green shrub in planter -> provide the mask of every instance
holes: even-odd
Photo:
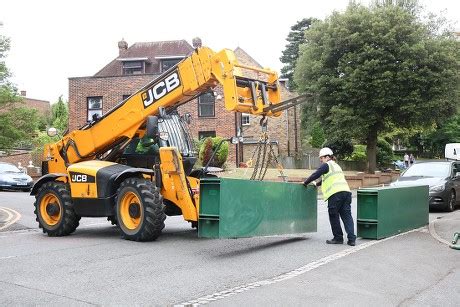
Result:
[[[199,154],[199,158],[203,166],[207,165],[208,162],[212,155],[212,154],[222,140],[222,137],[207,137],[202,143],[200,147]],[[215,155],[209,166],[218,167],[222,167],[226,161],[228,157],[229,146],[228,142],[224,141]]]

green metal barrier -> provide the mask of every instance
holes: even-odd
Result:
[[[199,237],[212,238],[232,238],[312,232],[317,232],[317,193],[314,187],[305,188],[302,184],[278,182],[267,182],[221,178],[205,178],[200,181],[200,204],[198,233]]]
[[[428,186],[410,186],[406,187],[393,187],[373,188],[359,189],[357,192],[357,233],[358,237],[370,239],[380,239],[423,226],[428,224],[429,204],[429,191]]]

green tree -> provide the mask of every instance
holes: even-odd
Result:
[[[321,146],[323,147],[327,147],[331,149],[336,157],[339,159],[344,159],[352,155],[352,154],[354,150],[353,143],[348,139],[332,138],[334,139],[326,140],[326,142]]]
[[[33,139],[36,135],[40,121],[40,116],[36,110],[23,107],[14,107],[5,112],[0,114],[0,148],[8,151],[20,145],[25,145],[30,146]]]
[[[340,138],[352,138],[361,140],[367,144],[367,156],[370,173],[376,169],[377,136],[393,127],[431,126],[437,119],[453,114],[459,95],[459,79],[458,62],[460,58],[459,42],[443,33],[434,32],[412,11],[394,1],[384,1],[368,8],[351,2],[344,13],[335,12],[323,22],[315,23],[306,33],[306,42],[301,48],[301,53],[295,69],[295,81],[300,91],[318,94],[319,115],[328,134],[333,134]]]
[[[17,89],[15,87],[9,80],[11,74],[6,65],[4,60],[10,47],[10,40],[2,35],[0,35],[0,107],[3,111],[0,115],[0,148],[1,148],[7,151],[21,144],[30,145],[40,121],[40,117],[36,110],[31,110],[20,106],[21,99],[17,93]]]
[[[288,43],[282,53],[280,60],[285,66],[281,68],[281,77],[289,79],[289,86],[291,90],[297,89],[295,83],[293,79],[293,74],[296,62],[299,56],[299,46],[305,42],[304,34],[305,30],[309,29],[312,24],[317,19],[311,18],[304,18],[291,27],[291,30],[288,35],[286,39]]]
[[[51,106],[51,116],[50,125],[54,127],[61,133],[63,133],[67,130],[68,126],[68,105],[63,99],[62,95],[61,95],[56,103]]]
[[[450,143],[460,143],[460,114],[456,114],[455,116],[446,121],[442,123],[438,124],[437,129],[434,129],[426,133],[421,135],[419,142],[421,142],[424,148],[429,150],[433,155],[439,157],[443,157],[444,154],[445,144]]]
[[[10,39],[0,34],[0,107],[3,108],[8,104],[11,104],[20,100],[20,98],[17,93],[17,90],[13,84],[9,80],[10,76],[11,76],[10,72],[7,67],[4,60],[5,59],[10,48]]]
[[[315,122],[312,129],[311,134],[311,138],[310,143],[313,148],[319,148],[322,146],[326,139],[326,136],[319,122]]]

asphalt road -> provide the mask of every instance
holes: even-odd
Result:
[[[233,306],[238,304],[262,306],[309,305],[428,305],[457,306],[460,299],[460,251],[452,249],[435,239],[426,227],[383,240],[375,241],[358,239],[356,248],[345,245],[326,245],[325,240],[331,237],[326,207],[320,200],[318,204],[318,232],[299,235],[223,240],[199,239],[195,231],[180,217],[168,217],[163,235],[156,242],[138,243],[120,239],[117,228],[102,218],[83,218],[77,231],[72,236],[57,238],[46,237],[38,228],[33,211],[33,198],[23,192],[0,192],[0,220],[16,221],[10,225],[0,223],[0,305],[115,305],[180,305],[207,304]],[[454,231],[460,231],[460,209],[453,213],[429,213],[433,228],[438,231],[439,237],[449,240]],[[354,199],[353,210],[356,223],[356,207]]]

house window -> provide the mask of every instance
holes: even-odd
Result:
[[[207,137],[216,137],[216,132],[214,131],[199,131],[198,134],[199,140],[203,139]]]
[[[95,119],[94,116],[99,117],[101,117],[103,112],[102,111],[102,97],[100,96],[98,97],[88,97],[87,100],[87,112],[88,118],[87,116],[88,121]]]
[[[201,117],[214,117],[215,115],[215,98],[212,92],[207,92],[198,97],[198,116]]]
[[[245,126],[250,125],[250,119],[249,114],[245,113],[242,113],[242,125]]]
[[[178,63],[183,59],[179,58],[177,59],[169,59],[161,60],[161,72],[165,72],[166,71]]]
[[[141,74],[145,73],[144,68],[144,62],[142,61],[125,61],[122,63],[123,71],[123,75],[132,75]]]

